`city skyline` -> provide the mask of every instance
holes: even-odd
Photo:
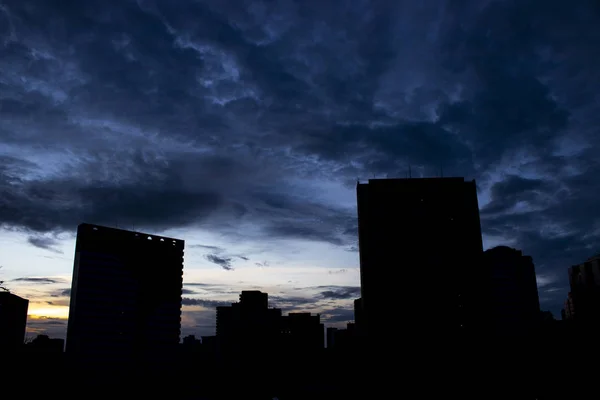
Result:
[[[53,338],[66,330],[76,225],[85,222],[186,239],[182,336],[213,334],[215,306],[230,302],[243,289],[265,290],[283,310],[319,312],[326,326],[343,326],[351,317],[359,283],[355,186],[357,178],[463,176],[478,182],[484,249],[506,244],[532,257],[537,273],[541,307],[558,317],[568,290],[568,269],[600,252],[599,213],[595,196],[599,189],[597,98],[600,88],[595,69],[598,19],[591,2],[582,1],[579,8],[551,0],[541,10],[533,1],[472,3],[462,9],[447,1],[433,8],[410,3],[336,2],[319,5],[283,1],[272,7],[251,2],[236,8],[226,2],[89,1],[72,3],[68,11],[43,1],[0,2],[0,85],[0,280],[18,296],[29,299],[30,336],[45,331]]]

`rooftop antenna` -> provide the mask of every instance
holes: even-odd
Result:
[[[443,165],[440,165],[440,174],[443,179],[444,176],[443,169]]]
[[[408,173],[408,177],[411,178],[412,178],[411,166],[409,165]]]

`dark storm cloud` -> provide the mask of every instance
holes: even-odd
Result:
[[[37,236],[31,236],[26,240],[32,245],[39,248],[52,251],[57,253],[61,253],[63,252],[54,248],[59,242],[56,239],[47,237]]]
[[[218,265],[224,269],[227,270],[233,270],[233,269],[232,262],[231,264],[232,259],[227,257],[220,257],[216,255],[212,254],[210,254],[205,256],[206,259],[211,262]]]
[[[64,289],[56,291],[51,294],[52,297],[69,297],[71,292],[71,289],[69,288],[65,289]]]
[[[13,281],[24,282],[43,284],[49,284],[62,283],[65,281],[61,279],[60,279],[44,277],[24,277],[20,278],[13,279]]]
[[[332,286],[328,290],[324,290],[320,292],[320,297],[327,299],[333,299],[337,300],[344,299],[354,299],[360,297],[360,287],[338,287]]]
[[[542,179],[534,179],[526,178],[514,175],[508,175],[501,181],[496,183],[491,187],[490,194],[490,201],[481,211],[484,216],[510,211],[514,207],[519,203],[525,203],[532,206],[536,206],[540,203],[546,203],[550,197],[559,194],[560,188],[555,187],[552,182]]]
[[[192,248],[196,248],[208,250],[216,252],[222,252],[223,250],[223,249],[217,246],[204,245],[198,244],[193,244],[186,247]]]
[[[71,230],[80,222],[132,224],[154,230],[196,225],[241,239],[263,240],[278,237],[321,241],[351,249],[356,243],[355,212],[326,203],[302,182],[311,181],[349,185],[358,177],[405,176],[410,165],[413,176],[462,175],[477,179],[486,205],[481,221],[486,234],[503,238],[533,256],[540,272],[563,274],[567,265],[578,262],[597,251],[600,215],[592,193],[597,193],[600,169],[597,162],[600,78],[595,69],[600,62],[600,14],[595,0],[581,0],[575,4],[552,0],[541,5],[533,0],[438,2],[432,6],[414,2],[342,1],[315,2],[195,1],[74,1],[58,6],[52,2],[22,0],[5,5],[0,12],[0,169],[0,225],[44,233]],[[244,223],[256,227],[251,234],[239,229]]]

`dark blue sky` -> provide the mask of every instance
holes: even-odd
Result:
[[[539,278],[542,306],[557,313],[567,292],[566,268],[600,251],[600,212],[596,197],[600,190],[599,136],[600,118],[600,3],[594,0],[554,1],[232,1],[88,0],[84,1],[0,0],[0,263],[7,278],[49,278],[65,286],[41,293],[39,280],[12,281],[26,293],[44,303],[68,286],[72,264],[72,233],[80,221],[175,234],[187,241],[186,278],[190,304],[201,314],[217,301],[228,301],[237,290],[249,284],[271,290],[306,310],[307,298],[322,303],[310,310],[331,310],[331,321],[348,319],[349,300],[327,295],[358,287],[354,185],[357,178],[405,177],[410,164],[413,176],[454,175],[477,179],[485,245],[510,244],[533,256]],[[221,291],[195,291],[190,284],[208,282]],[[39,317],[65,316],[40,307]],[[190,310],[188,326],[202,329]]]

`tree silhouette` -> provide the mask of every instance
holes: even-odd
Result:
[[[6,281],[0,280],[0,290],[7,291],[5,292],[10,292],[10,290],[4,286],[4,282]],[[0,266],[0,270],[2,267],[3,266]]]

